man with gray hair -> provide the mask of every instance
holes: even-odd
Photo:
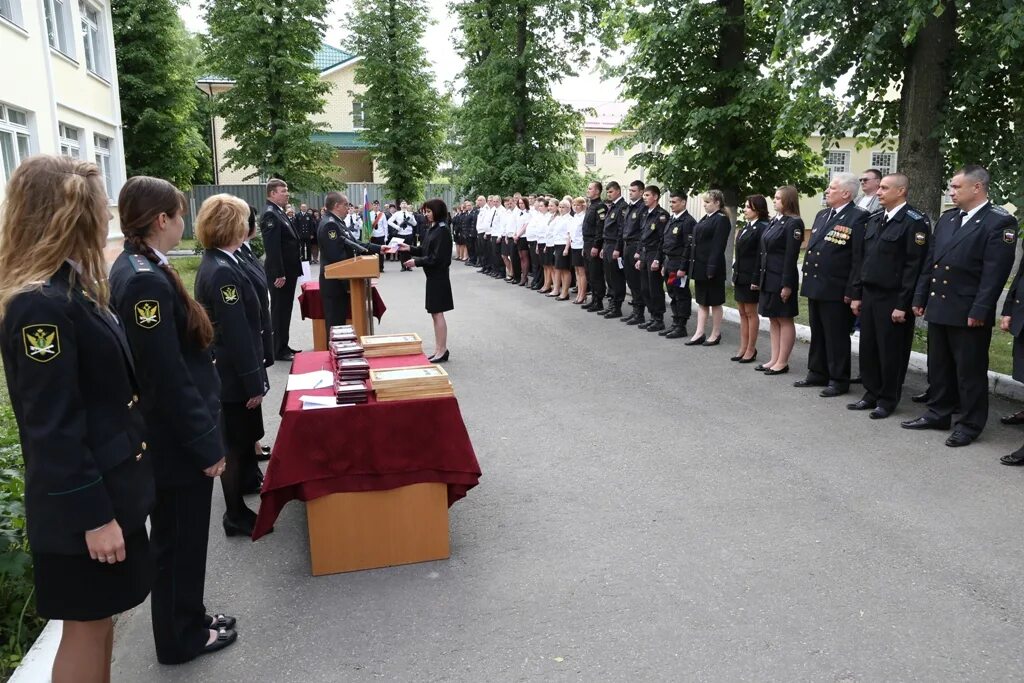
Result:
[[[858,188],[857,176],[849,173],[835,173],[825,193],[826,208],[816,215],[808,242],[803,268],[801,295],[807,297],[811,331],[807,377],[794,383],[796,387],[824,387],[819,395],[823,397],[838,396],[849,392],[851,359],[850,335],[853,317],[849,304],[853,299],[852,263],[854,242],[862,240],[869,213],[854,204]]]

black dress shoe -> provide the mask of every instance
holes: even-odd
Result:
[[[602,317],[609,319],[622,318],[622,312],[621,307],[615,307]]]
[[[1000,417],[1000,422],[1005,425],[1017,425],[1024,424],[1024,410],[1010,415]]]
[[[770,368],[767,368],[763,371],[765,376],[770,376],[786,374],[789,372],[789,367],[788,365],[783,368],[779,370],[775,370]]]
[[[875,402],[862,399],[858,401],[847,405],[847,409],[855,411],[870,410],[876,408],[877,404]]]
[[[701,346],[708,346],[706,347],[716,346],[720,344],[721,340],[721,335],[717,339],[704,341]]]
[[[233,629],[218,629],[218,636],[213,642],[205,645],[199,652],[200,655],[209,654],[218,651],[227,647],[234,643],[237,639],[237,632]]]
[[[290,347],[288,347],[288,351],[292,353],[292,354],[296,354],[301,353],[301,350],[297,350]]]
[[[869,417],[872,419],[885,419],[891,415],[891,411],[881,406],[878,406],[869,413]]]
[[[826,386],[826,382],[810,380],[805,378],[801,380],[795,381],[793,384],[794,387],[799,388],[815,387]]]
[[[641,321],[637,323],[638,330],[639,329],[641,329],[646,330],[649,326],[653,324],[654,320],[650,320],[646,321]]]
[[[275,356],[275,360],[284,361],[292,361],[294,358],[294,354],[289,352],[279,354]]]
[[[911,401],[915,403],[927,403],[930,398],[929,391],[927,390],[920,394],[911,397]]]
[[[668,327],[658,332],[659,336],[665,337],[669,334],[677,329],[674,325],[673,327]]]
[[[224,530],[227,536],[232,537],[236,535],[251,536],[253,532],[255,523],[255,517],[250,518],[248,517],[238,520],[234,520],[228,517],[227,513],[225,513],[222,520]]]
[[[755,361],[757,357],[756,349],[752,357],[746,358],[742,358],[737,361],[738,363],[747,364],[751,363]]]
[[[695,339],[688,340],[684,345],[689,346],[694,346],[703,345],[706,340],[706,336],[702,335]]]
[[[906,429],[917,430],[925,430],[929,429],[942,430],[947,430],[950,426],[950,419],[935,421],[937,420],[931,420],[925,417],[920,417],[915,419],[901,422],[901,427]]]
[[[966,433],[957,429],[946,439],[945,444],[946,446],[955,448],[969,445],[974,441],[976,437]]]
[[[658,332],[666,329],[663,321],[659,320],[655,320],[653,323],[646,328],[648,332]]]
[[[429,362],[436,364],[444,363],[448,361],[450,356],[450,350],[446,350],[442,356],[430,357]]]
[[[834,397],[846,394],[849,390],[848,387],[829,385],[824,388],[819,394],[820,397]]]
[[[730,357],[730,361],[736,362],[742,359],[743,357],[741,354]]]
[[[673,339],[682,338],[688,336],[687,331],[685,327],[678,327],[666,332],[665,337],[667,339]]]
[[[851,384],[862,384],[862,378],[858,376],[859,377],[852,378],[850,381]]]
[[[1001,464],[1012,466],[1020,466],[1024,465],[1024,447],[1007,455],[1003,456],[1000,460]]]
[[[207,629],[234,629],[238,620],[234,617],[221,614],[215,615],[205,615]]]
[[[632,321],[636,320],[636,316],[634,312],[628,316],[621,319],[622,322],[628,324]]]

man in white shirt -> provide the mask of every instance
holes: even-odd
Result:
[[[411,247],[415,246],[415,232],[416,220],[407,201],[403,200],[400,203],[400,210],[394,214],[388,222],[389,229],[394,231],[394,236],[400,238]],[[403,265],[402,272],[410,270]]]
[[[861,193],[856,202],[857,206],[867,211],[871,214],[878,210],[880,206],[877,194],[882,177],[881,173],[878,169],[872,168],[865,171],[859,176],[858,180],[860,187]]]

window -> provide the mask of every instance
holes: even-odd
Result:
[[[584,164],[587,166],[597,166],[596,139],[592,137],[585,137],[585,157]]]
[[[30,133],[27,127],[27,114],[23,111],[17,110],[0,104],[0,179],[6,182],[19,163],[31,154]]]
[[[613,157],[621,158],[625,156],[625,149],[619,145],[615,145],[613,148]]]
[[[100,170],[104,179],[104,183],[108,197],[113,198],[113,190],[111,164],[111,153],[112,139],[94,133],[94,135],[95,163]]]
[[[840,150],[830,150],[826,156],[825,165],[828,171],[828,181],[830,182],[835,173],[849,172],[850,168],[851,152]],[[825,206],[825,196],[823,192],[822,197],[822,205]]]
[[[109,75],[106,65],[106,49],[102,24],[102,17],[100,11],[88,3],[79,3],[81,18],[84,50],[87,69],[102,78],[107,79]]]
[[[20,0],[0,0],[0,17],[20,26],[22,23]]]
[[[352,119],[354,129],[365,129],[365,114],[362,101],[357,100],[353,100]]]
[[[80,130],[63,123],[59,123],[60,151],[61,155],[75,159],[81,159],[80,138]]]
[[[880,152],[876,151],[871,153],[871,167],[879,170],[883,176],[887,175],[896,171],[896,152]]]
[[[43,0],[45,12],[49,44],[67,56],[74,58],[74,49],[70,20],[70,10],[65,0]]]

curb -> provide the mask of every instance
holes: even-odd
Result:
[[[1000,397],[1017,401],[1024,401],[1024,385],[1016,381],[1010,376],[1005,374],[989,371],[988,376],[989,392]],[[916,351],[912,351],[908,366],[910,370],[925,375],[927,371],[927,355]],[[796,339],[809,344],[811,336],[810,328],[806,325],[796,324]],[[734,323],[739,324],[740,319],[739,310],[724,305],[724,319]],[[855,332],[851,337],[851,350],[853,354],[859,355],[859,332]],[[760,331],[768,331],[770,327],[769,321],[762,317],[760,321]],[[692,306],[692,311],[698,310],[695,302]]]
[[[52,670],[55,657],[62,635],[62,620],[49,620],[46,625],[8,681],[8,683],[38,683],[51,681]]]

